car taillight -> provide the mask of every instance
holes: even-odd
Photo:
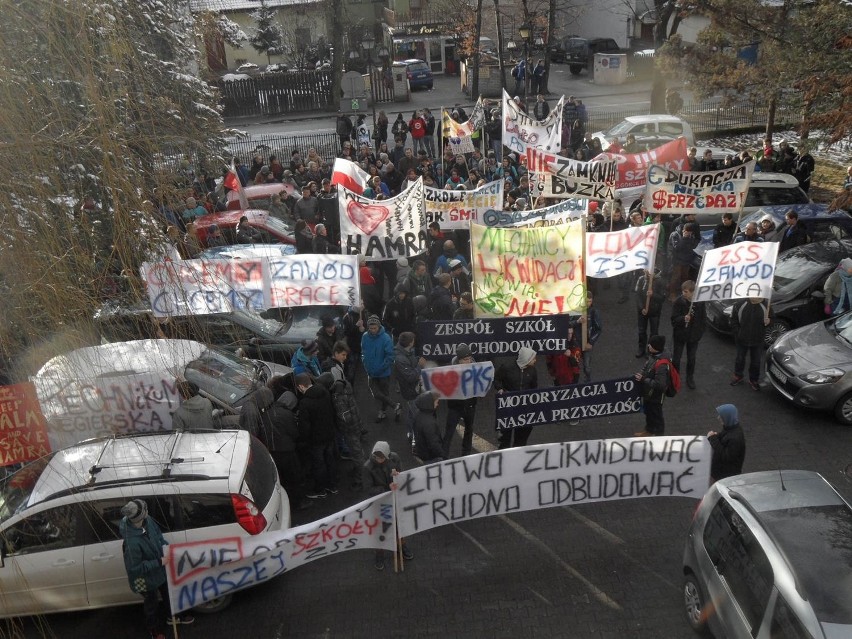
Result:
[[[413,76],[412,72],[411,71],[407,71],[407,78],[410,80]]]
[[[231,494],[231,499],[235,514],[239,525],[251,535],[255,535],[264,531],[267,525],[267,522],[263,514],[252,501],[240,494]]]

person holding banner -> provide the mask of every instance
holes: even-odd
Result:
[[[514,366],[507,364],[500,367],[495,374],[494,384],[497,394],[501,394],[506,391],[532,390],[539,387],[536,367],[537,355],[534,350],[523,345],[519,350]],[[512,429],[501,430],[498,435],[498,449],[506,449],[514,447],[522,447],[526,445],[532,431],[533,426],[525,426]]]
[[[449,459],[452,440],[458,424],[462,421],[464,428],[461,451],[463,456],[471,455],[472,450],[473,428],[477,402],[476,396],[464,399],[454,400],[447,400],[447,414],[442,445],[444,458]],[[475,360],[469,347],[465,344],[459,344],[456,349],[456,354],[451,361],[451,365],[466,364],[473,364]]]
[[[750,357],[749,370],[749,384],[753,390],[760,391],[759,379],[761,371],[765,333],[765,328],[770,322],[768,306],[763,298],[757,297],[739,301],[732,307],[731,326],[736,342],[736,354],[734,372],[730,385],[735,386],[740,384],[743,380],[746,355]]]
[[[716,407],[718,421],[723,428],[721,433],[711,430],[707,433],[708,441],[712,449],[711,468],[711,483],[729,477],[741,474],[745,456],[746,446],[743,430],[738,420],[738,410],[733,404],[724,404]]]
[[[663,404],[671,378],[670,368],[671,362],[664,356],[665,336],[661,335],[652,335],[648,342],[648,357],[642,370],[634,375],[634,379],[642,385],[643,412],[645,413],[645,430],[634,433],[635,437],[660,436],[664,434],[665,422],[663,411]]]
[[[687,356],[686,383],[689,388],[694,390],[696,386],[694,377],[698,344],[704,332],[706,324],[706,311],[704,302],[692,302],[696,282],[688,280],[681,285],[681,295],[675,301],[672,308],[671,320],[674,343],[672,357],[672,363],[680,373],[681,357],[685,347]]]
[[[636,359],[645,357],[647,353],[647,342],[648,336],[658,334],[659,330],[659,323],[665,298],[665,284],[660,278],[661,272],[656,268],[653,274],[649,270],[644,270],[642,275],[638,279],[635,288],[637,311],[638,345]]]
[[[373,448],[369,459],[364,465],[364,486],[369,496],[376,496],[388,491],[395,491],[397,487],[396,478],[403,469],[401,460],[397,453],[391,451],[389,444],[385,441],[377,441]],[[376,570],[383,571],[385,567],[385,558],[388,551],[376,550],[374,566]],[[414,556],[403,539],[400,539],[401,551],[403,558],[408,561],[413,560]]]

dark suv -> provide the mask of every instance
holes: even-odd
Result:
[[[553,62],[566,62],[572,75],[578,75],[585,69],[591,69],[595,53],[622,53],[621,49],[613,38],[598,38],[588,39],[576,37],[568,37],[554,49],[551,58]]]

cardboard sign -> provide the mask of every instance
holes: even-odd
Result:
[[[470,222],[474,222],[482,224],[484,219],[502,211],[504,197],[503,192],[504,184],[502,180],[497,180],[486,184],[476,190],[453,190],[424,187],[425,211],[427,224],[435,221],[439,223],[442,229],[460,229],[467,230]]]
[[[426,252],[428,248],[422,178],[418,178],[416,182],[396,197],[380,201],[364,198],[344,188],[338,188],[338,197],[341,227],[341,244],[345,254],[361,254],[374,261],[396,260],[400,257],[413,257]]]
[[[303,254],[298,255],[269,258],[264,261],[265,297],[268,292],[267,308],[290,307],[308,305],[360,305],[360,291],[358,259],[356,255],[323,255]]]
[[[595,233],[586,233],[586,273],[587,277],[606,278],[639,269],[645,269],[653,272],[661,224],[657,224],[632,227],[619,231]]]
[[[747,163],[719,171],[692,172],[671,170],[654,164],[648,170],[644,200],[647,210],[662,213],[682,214],[687,213],[736,213],[740,211],[745,202],[755,164],[754,160]]]
[[[166,572],[172,611],[177,613],[222,596],[256,585],[314,560],[351,550],[366,549],[396,550],[396,538],[393,493],[387,492],[323,519],[293,529],[264,533],[254,536],[213,539],[196,542],[170,544],[167,548],[169,562]]]
[[[462,344],[468,345],[474,357],[486,357],[507,356],[518,353],[521,347],[531,348],[538,353],[561,353],[568,348],[567,339],[569,327],[572,319],[569,315],[550,315],[542,317],[528,317],[523,319],[501,318],[486,318],[471,320],[445,321],[422,321],[417,323],[417,342],[424,357],[436,360],[452,359],[458,346]]]
[[[548,207],[530,210],[511,212],[503,212],[505,217],[501,216],[501,222],[507,218],[511,220],[508,224],[504,223],[494,225],[499,226],[535,227],[544,226],[553,226],[568,223],[579,218],[588,213],[589,205],[589,199],[572,199],[565,199],[558,203]],[[490,226],[487,219],[485,224]]]
[[[617,198],[615,193],[617,172],[617,161],[600,156],[589,163],[548,153],[546,154],[530,147],[527,151],[527,162],[531,177],[531,187],[535,195],[554,198],[587,198],[599,200],[613,200]]]
[[[459,458],[416,468],[400,474],[396,505],[397,524],[401,536],[407,536],[443,525],[490,516],[568,505],[645,497],[685,497],[697,500],[703,497],[708,485],[712,450],[706,437],[688,436],[661,436],[655,437],[565,442],[501,450]]]
[[[471,136],[465,136],[463,137],[450,137],[446,138],[447,143],[453,155],[462,155],[473,152],[475,148]]]
[[[771,299],[774,276],[779,244],[775,242],[742,242],[709,250],[704,254],[693,298],[694,302],[755,297]]]
[[[50,453],[52,449],[48,440],[47,423],[39,405],[34,385],[28,382],[0,387],[0,467],[31,461]]]
[[[421,373],[424,391],[435,391],[441,399],[466,399],[485,396],[491,388],[494,376],[494,366],[492,362],[486,361],[424,369]]]
[[[507,147],[520,155],[526,154],[528,148],[537,148],[547,152],[556,153],[561,149],[562,117],[564,96],[562,96],[556,106],[548,115],[545,120],[539,121],[522,112],[504,89],[503,94],[503,123],[502,142]]]
[[[641,410],[641,386],[632,377],[599,382],[521,391],[505,392],[495,395],[496,407],[496,430],[505,430],[542,424],[566,422],[574,420],[635,413]]]
[[[473,295],[477,315],[488,317],[506,317],[556,314],[585,310],[586,298],[582,254],[583,230],[582,219],[567,224],[549,227],[521,228],[497,228],[471,224],[471,244],[473,275]]]

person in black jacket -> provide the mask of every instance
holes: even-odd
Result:
[[[298,408],[300,430],[308,436],[308,448],[314,485],[312,490],[307,493],[306,497],[314,499],[330,494],[337,494],[337,462],[335,446],[335,411],[331,396],[328,390],[320,384],[313,384],[310,374],[300,373],[295,378],[297,389],[302,395]]]
[[[432,290],[429,299],[430,319],[435,320],[452,320],[455,310],[450,289],[452,285],[452,276],[448,273],[441,273],[437,279],[438,284]]]
[[[718,248],[722,246],[726,246],[732,244],[734,240],[734,236],[737,229],[736,224],[734,224],[733,215],[727,211],[722,217],[722,222],[715,227],[713,235],[713,244],[714,248]]]
[[[733,378],[729,385],[736,386],[742,382],[746,355],[750,357],[749,370],[749,384],[754,391],[760,391],[759,379],[760,375],[765,335],[765,328],[770,322],[767,304],[763,298],[757,297],[739,301],[732,307],[731,324],[736,343],[736,355]]]
[[[280,482],[287,492],[295,510],[303,510],[312,506],[311,502],[305,499],[305,476],[298,450],[301,438],[296,416],[298,399],[292,391],[286,389],[285,376],[277,376],[270,379],[267,386],[276,397],[275,402],[268,410],[269,422],[265,423],[258,434],[258,438],[267,447],[278,471]]]
[[[376,496],[388,491],[397,490],[396,478],[403,469],[400,457],[390,450],[389,444],[385,441],[377,441],[372,450],[370,457],[364,465],[363,470],[364,477],[363,482],[366,491],[369,496]],[[385,569],[385,558],[388,553],[383,550],[376,550],[375,557],[375,568],[380,571]],[[401,550],[403,558],[409,561],[413,559],[414,555],[409,549],[404,539],[400,539]]]
[[[635,286],[635,296],[637,311],[638,345],[636,358],[643,358],[647,352],[647,343],[648,335],[658,334],[662,307],[665,300],[665,284],[660,278],[661,273],[657,268],[652,275],[647,269],[638,279]]]
[[[670,379],[669,363],[664,361],[665,335],[652,335],[648,341],[648,357],[642,370],[634,375],[634,379],[641,384],[642,391],[643,409],[646,421],[645,430],[633,434],[638,437],[664,435],[665,425],[663,410],[663,404]]]
[[[413,402],[418,412],[415,417],[414,434],[415,439],[414,448],[415,455],[426,465],[444,460],[442,438],[437,418],[437,411],[440,399],[438,393],[433,391],[422,392]]]
[[[675,301],[672,308],[671,321],[673,332],[673,343],[672,362],[676,369],[681,372],[681,358],[685,346],[687,356],[686,383],[691,390],[696,388],[694,377],[698,344],[706,329],[706,310],[703,302],[692,302],[696,282],[688,280],[681,285],[681,294]]]
[[[807,243],[808,239],[805,227],[799,223],[797,211],[789,210],[785,216],[786,224],[779,247],[779,253]]]
[[[464,425],[464,432],[462,442],[462,456],[466,456],[472,453],[472,446],[473,430],[477,401],[477,397],[447,401],[447,412],[443,440],[443,458],[449,459],[450,446],[458,424],[461,420]],[[459,344],[456,349],[456,356],[451,360],[451,365],[464,364],[470,364],[475,361],[469,347],[465,344]]]
[[[746,448],[744,434],[738,420],[738,412],[734,404],[724,404],[716,407],[718,419],[723,428],[721,433],[712,430],[707,433],[708,439],[712,449],[711,466],[711,481],[714,482],[724,478],[740,474],[743,466]]]
[[[692,262],[694,257],[694,250],[700,241],[700,226],[694,222],[688,222],[683,225],[682,229],[673,231],[669,239],[669,262],[671,269],[669,284],[669,299],[673,302],[679,293],[681,284],[688,279]]]
[[[382,323],[395,341],[404,332],[414,332],[416,327],[415,311],[413,301],[409,294],[410,287],[407,279],[396,285],[393,298],[386,303],[382,317]]]
[[[494,386],[498,395],[506,391],[530,390],[538,387],[536,364],[537,355],[535,351],[528,347],[521,347],[514,364],[505,365],[500,367],[495,375]],[[512,429],[501,430],[498,434],[498,449],[504,449],[525,446],[532,432],[532,426],[525,426]]]

